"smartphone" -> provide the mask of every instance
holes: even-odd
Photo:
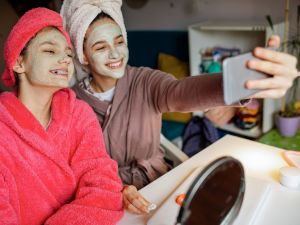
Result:
[[[247,62],[251,59],[255,59],[259,60],[251,52],[233,57],[227,58],[223,61],[223,84],[224,100],[226,105],[230,105],[238,102],[242,99],[246,99],[250,96],[259,91],[258,89],[247,89],[245,86],[247,80],[252,80],[263,79],[269,76],[264,73],[249,69],[247,66]]]

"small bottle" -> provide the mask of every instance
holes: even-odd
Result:
[[[211,73],[218,73],[222,72],[222,70],[221,65],[219,61],[221,56],[219,52],[215,52],[213,55],[213,61],[208,68],[208,71],[206,72]]]

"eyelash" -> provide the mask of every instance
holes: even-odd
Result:
[[[105,50],[107,48],[104,46],[102,47],[100,47],[96,48],[96,52],[97,51]]]
[[[55,51],[51,50],[47,50],[43,51],[46,52],[50,54],[55,54]]]

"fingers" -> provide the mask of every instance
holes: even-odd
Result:
[[[256,48],[255,48],[253,53],[254,55],[255,56],[266,61],[268,61],[284,65],[288,65],[292,67],[296,67],[297,61],[296,57],[293,56],[285,53],[273,51],[273,50],[258,47]]]
[[[252,98],[280,98],[284,96],[287,90],[285,89],[274,89],[270,90],[266,90],[258,92],[255,94],[250,97]]]
[[[250,60],[248,63],[248,67],[251,69],[259,71],[269,75],[276,76],[292,77],[291,78],[291,80],[297,76],[298,76],[298,72],[297,72],[296,68],[291,68],[283,65],[270,62],[266,61],[258,60]]]
[[[124,197],[123,198],[124,208],[128,210],[129,212],[137,214],[141,214],[144,213],[144,212],[135,207],[135,206]]]
[[[293,81],[284,77],[280,76],[276,76],[278,77],[272,77],[264,79],[258,80],[250,80],[246,82],[246,88],[251,89],[287,89],[291,87],[293,83]]]
[[[269,47],[273,47],[278,48],[280,45],[280,37],[276,35],[272,35],[268,40],[267,46]]]
[[[137,190],[135,186],[131,185],[124,188],[123,191],[124,207],[130,211],[134,213],[140,214],[149,212],[148,207],[150,204]]]
[[[297,60],[294,56],[288,54],[277,52],[267,49],[259,48],[254,49],[254,55],[263,60],[250,60],[247,65],[251,69],[256,70],[272,76],[265,79],[257,80],[250,80],[246,82],[245,86],[249,89],[258,89],[263,91],[258,92],[255,96],[255,98],[275,98],[282,97],[286,92],[292,85],[295,78],[299,76],[298,72],[296,68]]]

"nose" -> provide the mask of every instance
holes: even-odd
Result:
[[[69,56],[65,54],[64,54],[60,60],[59,59],[59,63],[63,63],[70,64],[72,62],[72,58]]]
[[[119,52],[116,48],[111,48],[113,49],[110,49],[109,55],[109,59],[116,59],[120,57],[120,53]]]

